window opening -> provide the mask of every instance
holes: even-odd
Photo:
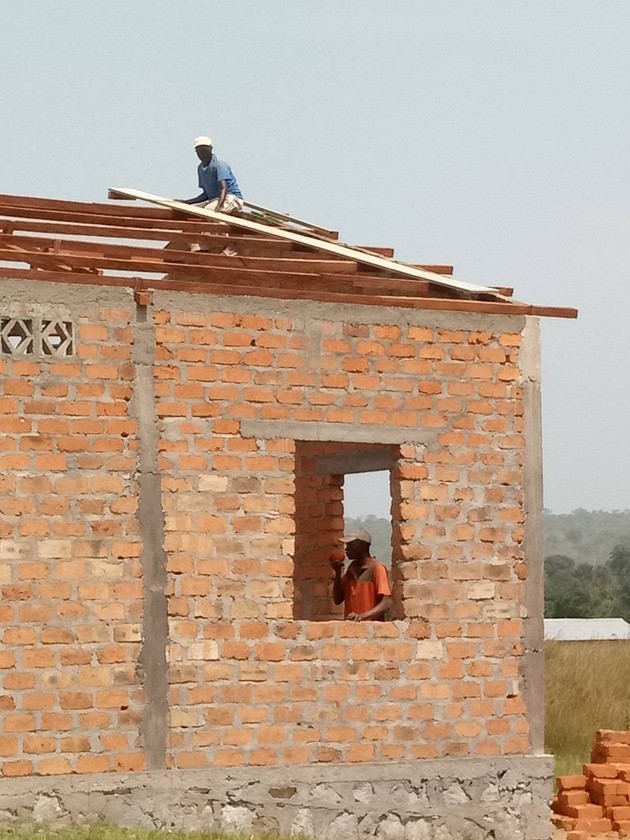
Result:
[[[368,530],[372,536],[372,555],[390,568],[392,560],[392,513],[391,478],[389,470],[381,470],[374,472],[357,473],[345,475],[343,493],[344,514],[346,530],[350,532],[360,527]]]
[[[392,470],[398,457],[398,447],[389,445],[340,442],[296,441],[295,510],[296,532],[294,562],[294,618],[298,620],[325,621],[343,618],[343,605],[335,605],[332,596],[333,577],[329,559],[331,552],[340,548],[340,540],[348,525],[344,516],[348,509],[357,512],[355,501],[357,486],[365,496],[365,487],[369,485],[374,489],[374,499],[380,496],[382,505],[386,505],[385,498],[389,497],[389,517],[374,530],[373,554],[390,568],[390,579],[396,571],[391,568],[392,548],[392,493],[390,489]],[[346,497],[346,484],[351,477],[350,492]]]

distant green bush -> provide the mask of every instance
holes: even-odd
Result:
[[[545,618],[575,618],[620,617],[630,622],[630,546],[618,545],[613,548],[609,559],[603,566],[597,567],[584,563],[578,565],[570,558],[559,554],[545,558]]]

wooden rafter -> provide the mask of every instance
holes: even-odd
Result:
[[[279,271],[300,271],[308,273],[351,273],[356,271],[357,265],[355,261],[336,259],[322,259],[315,255],[303,257],[291,256],[250,256],[244,255],[228,256],[217,253],[193,252],[189,250],[170,248],[154,248],[66,239],[62,240],[44,240],[40,238],[15,234],[9,235],[0,234],[0,249],[19,246],[21,250],[48,251],[49,244],[56,243],[55,253],[79,258],[83,255],[101,260],[104,268],[108,262],[112,268],[117,267],[111,260],[145,260],[170,265],[175,262],[200,267],[206,266],[255,268]],[[226,239],[219,239],[217,246],[225,247]]]
[[[469,285],[452,278],[452,266],[400,262],[393,259],[393,249],[382,246],[352,246],[337,242],[337,232],[251,204],[242,216],[229,216],[135,191],[125,191],[124,199],[143,199],[154,204],[146,206],[63,201],[22,196],[0,196],[0,281],[11,278],[49,282],[120,286],[134,289],[139,295],[149,296],[152,290],[172,290],[199,293],[425,309],[447,309],[478,312],[576,317],[573,308],[535,307],[513,300],[511,288]]]
[[[451,280],[447,280],[442,276],[416,268],[343,245],[310,237],[274,227],[274,231],[278,237],[303,244],[323,251],[354,259],[364,265],[387,270],[395,270],[403,276],[430,281],[440,286],[457,290],[468,297],[474,294],[482,294],[500,297],[493,288]],[[113,199],[138,199],[200,218],[222,221],[233,226],[256,232],[263,232],[267,229],[263,225],[244,219],[219,213],[208,209],[186,204],[132,189],[111,188],[108,196]]]
[[[304,229],[318,235],[334,240],[338,239],[338,232],[311,223],[292,216],[288,214],[272,210],[245,200],[244,205],[247,210],[253,211],[254,221],[256,220],[255,215],[258,213],[266,224],[273,224],[284,223]]]

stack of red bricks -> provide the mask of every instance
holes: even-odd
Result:
[[[553,822],[556,827],[570,830],[567,840],[587,840],[595,835],[616,831],[619,837],[630,837],[630,731],[598,730],[591,755],[591,762],[583,766],[583,775],[563,776],[558,779],[559,792],[552,802]]]

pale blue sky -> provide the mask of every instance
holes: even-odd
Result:
[[[210,132],[218,153],[230,162],[248,199],[339,229],[345,241],[394,246],[401,259],[454,263],[459,279],[516,286],[516,297],[533,303],[578,306],[579,321],[546,320],[543,327],[544,421],[546,506],[553,510],[630,508],[630,395],[628,365],[630,357],[630,180],[628,160],[630,113],[630,6],[627,0],[492,0],[382,0],[296,0],[188,2],[130,0],[25,0],[0,7],[0,192],[103,201],[109,186],[128,186],[177,198],[196,194],[193,136]],[[366,483],[366,513],[383,511],[383,494]]]

